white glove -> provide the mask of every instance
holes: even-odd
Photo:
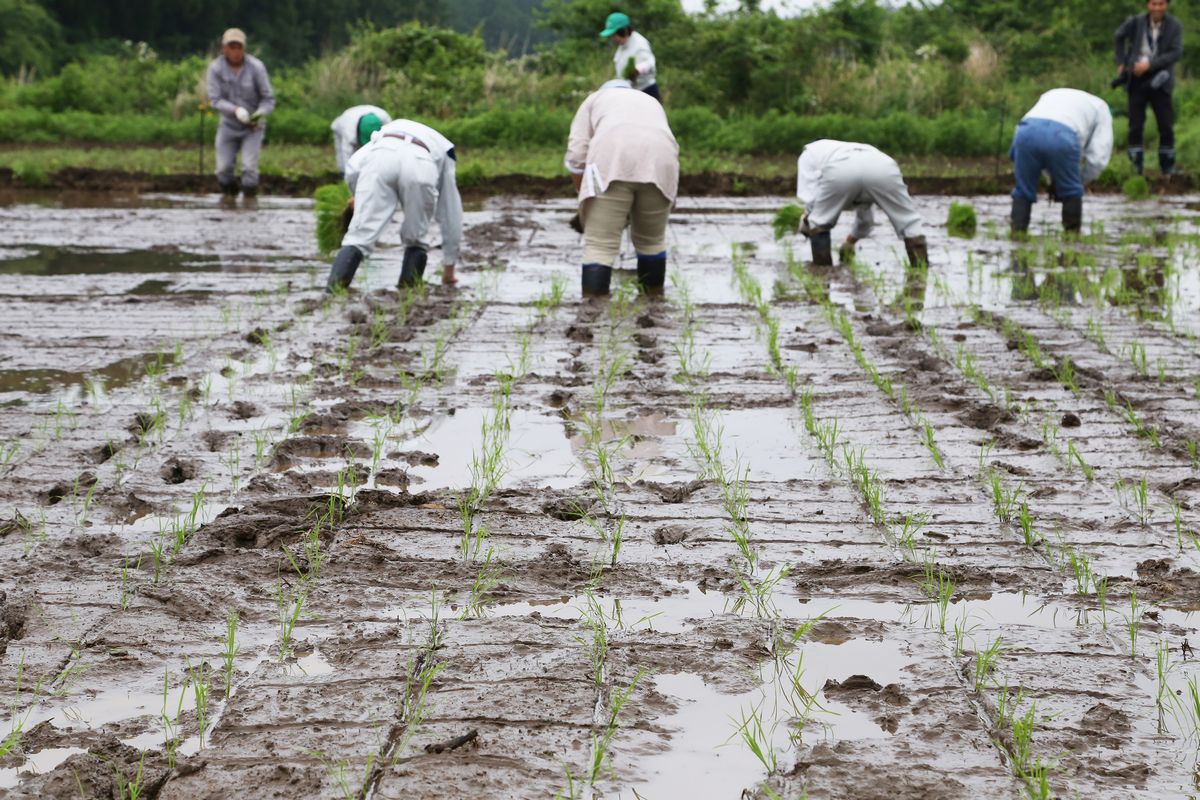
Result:
[[[245,108],[237,107],[234,113],[238,121],[245,125],[249,124],[251,119],[251,115]]]

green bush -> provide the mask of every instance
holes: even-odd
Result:
[[[1125,197],[1130,200],[1137,201],[1145,200],[1149,198],[1151,194],[1149,183],[1143,175],[1133,175],[1126,180],[1122,186],[1122,191]]]
[[[963,238],[973,238],[977,228],[977,217],[975,209],[971,204],[952,202],[949,207],[947,221],[947,230],[950,235]]]

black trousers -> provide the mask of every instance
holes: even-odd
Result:
[[[662,101],[660,93],[656,83],[654,83],[642,90],[645,93],[653,97],[661,103]]]
[[[1142,151],[1147,104],[1152,107],[1159,132],[1159,152],[1173,152],[1175,144],[1174,135],[1174,112],[1171,92],[1161,89],[1153,89],[1150,84],[1150,79],[1146,78],[1133,78],[1128,86],[1129,112],[1128,146],[1131,153]]]

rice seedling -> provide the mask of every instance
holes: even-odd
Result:
[[[1144,377],[1149,377],[1149,370],[1145,345],[1135,340],[1126,344],[1122,349],[1122,354],[1127,356],[1131,364],[1137,373]]]
[[[1022,491],[1022,484],[1014,488],[1007,487],[1002,478],[995,470],[988,470],[987,476],[992,495],[994,512],[999,519],[1006,522],[1011,521],[1014,508],[1021,499]]]
[[[1089,465],[1078,450],[1073,441],[1068,440],[1067,452],[1068,458],[1068,466],[1075,462],[1079,467],[1088,482],[1094,481],[1094,468]]]
[[[1191,729],[1191,736],[1200,738],[1200,677],[1195,674],[1187,674],[1186,679],[1187,692],[1184,699],[1177,701]]]
[[[1076,593],[1080,595],[1087,595],[1090,589],[1094,586],[1095,580],[1088,556],[1070,548],[1064,548],[1066,552],[1066,558],[1075,582]]]
[[[287,584],[280,578],[276,592],[276,620],[279,632],[278,642],[280,661],[291,658],[293,651],[293,638],[295,626],[304,613],[304,606],[307,600],[309,589],[308,583],[303,581],[294,587]]]
[[[1137,660],[1137,640],[1142,623],[1142,607],[1138,602],[1135,589],[1131,588],[1130,593],[1130,614],[1126,622],[1126,626],[1131,650],[1131,659]]]
[[[490,547],[469,590],[469,595],[460,614],[460,619],[479,618],[486,616],[486,605],[490,594],[502,581],[502,572],[498,565],[494,563],[495,549]]]
[[[1093,583],[1093,590],[1096,595],[1102,614],[1102,623],[1104,628],[1107,629],[1107,620],[1106,622],[1107,607],[1108,577],[1093,573],[1092,577]]]
[[[211,684],[211,669],[207,662],[201,662],[197,667],[193,667],[189,660],[187,664],[188,684],[192,690],[195,703],[199,741],[199,747],[203,749],[208,723],[208,707]]]
[[[982,693],[995,670],[998,659],[1003,649],[1002,637],[998,637],[981,650],[976,652],[973,674],[974,688],[977,693]]]
[[[1200,467],[1200,448],[1196,440],[1187,439],[1185,442],[1185,447],[1190,461],[1194,470]]]
[[[162,705],[160,713],[160,719],[163,728],[164,742],[164,748],[167,758],[168,768],[173,769],[175,765],[177,750],[181,733],[181,719],[183,712],[183,705],[186,689],[180,692],[173,711],[171,709],[169,671],[165,670],[164,675],[162,699]]]
[[[612,741],[619,729],[619,718],[634,690],[645,674],[645,669],[639,669],[624,689],[612,692],[608,704],[608,716],[600,734],[593,734],[589,762],[589,785],[593,786],[601,779],[608,761]]]
[[[771,738],[764,726],[761,703],[741,712],[740,719],[733,719],[736,726],[734,736],[738,737],[747,748],[763,766],[768,776],[776,774],[778,767],[778,757],[771,742]]]
[[[592,592],[588,590],[585,595],[584,608],[580,609],[581,620],[589,633],[589,637],[575,636],[576,641],[583,647],[591,666],[591,678],[596,687],[603,687],[605,680],[605,670],[608,648],[608,634],[607,619],[601,606]]]
[[[1054,371],[1055,376],[1059,383],[1070,391],[1073,395],[1078,396],[1080,393],[1080,388],[1076,379],[1076,372],[1068,357],[1063,357],[1059,366]]]
[[[132,588],[131,571],[139,569],[141,562],[141,557],[139,556],[136,562],[131,563],[130,557],[125,555],[120,572],[120,587],[119,606],[123,612],[127,610],[132,598],[133,591]]]
[[[239,622],[239,615],[237,610],[232,609],[227,613],[226,624],[226,630],[223,649],[220,653],[223,665],[224,689],[223,697],[228,700],[231,694],[233,676],[235,669],[235,661],[240,651],[240,647],[237,642],[237,630]]]
[[[923,593],[932,601],[933,605],[930,611],[937,610],[937,625],[939,630],[944,633],[946,628],[946,621],[949,607],[952,600],[955,588],[953,577],[939,566],[932,551],[927,550],[924,558],[922,574],[917,581]]]
[[[928,421],[924,421],[921,430],[922,442],[929,451],[934,461],[939,469],[945,469],[945,464],[944,459],[940,451],[937,446],[934,436],[932,427]]]
[[[401,731],[394,743],[389,761],[394,764],[400,758],[426,718],[429,710],[429,693],[435,680],[445,667],[444,663],[436,662],[431,640],[424,649],[409,658],[403,687],[397,706],[397,716]]]
[[[779,615],[773,599],[775,588],[791,571],[791,566],[775,566],[762,577],[745,573],[735,567],[737,577],[742,593],[734,603],[732,609],[734,613],[740,613],[747,607],[753,609],[755,616],[761,619],[773,619]]]
[[[114,781],[120,800],[140,800],[146,787],[142,786],[144,767],[145,753],[142,752],[133,777],[126,776],[123,768],[113,765]]]

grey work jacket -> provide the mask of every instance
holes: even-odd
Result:
[[[275,98],[265,66],[258,58],[246,54],[241,69],[235,72],[223,55],[219,56],[210,63],[207,74],[207,87],[210,104],[221,113],[222,124],[239,130],[245,127],[236,119],[235,110],[239,106],[251,113],[271,114],[275,107]]]
[[[1161,70],[1166,70],[1170,76],[1163,89],[1169,92],[1174,88],[1174,66],[1182,56],[1183,48],[1183,28],[1178,19],[1168,14],[1163,19],[1155,52],[1150,62],[1150,69],[1143,78],[1149,78]],[[1132,75],[1132,67],[1137,62],[1150,25],[1148,13],[1127,18],[1117,30],[1114,37],[1116,65],[1125,67],[1126,72]]]

